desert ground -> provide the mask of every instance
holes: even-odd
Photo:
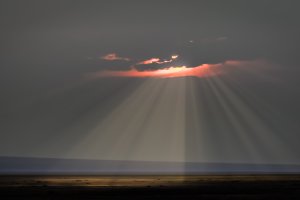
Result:
[[[1,199],[159,199],[255,199],[300,199],[300,175],[273,175],[191,175],[187,176],[177,175],[150,175],[144,176],[140,175],[130,176],[91,176],[93,175],[69,176],[60,175],[54,176],[31,175],[23,176],[19,175],[9,176],[10,175],[0,176],[0,193]]]

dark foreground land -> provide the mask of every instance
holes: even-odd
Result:
[[[201,175],[199,176],[0,176],[0,198],[3,199],[95,199],[189,199],[283,199],[300,199],[300,175]]]

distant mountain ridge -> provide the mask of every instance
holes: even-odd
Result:
[[[122,174],[207,174],[244,173],[300,173],[300,165],[268,164],[252,164],[230,163],[216,163],[170,162],[142,161],[129,161],[107,160],[96,160],[74,159],[46,158],[20,157],[0,157],[0,174],[57,174],[81,174],[85,175],[90,174],[108,175],[117,174],[115,175]]]

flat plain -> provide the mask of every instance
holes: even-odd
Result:
[[[271,174],[267,175],[191,175],[187,176],[183,175],[146,175],[106,176],[82,175],[78,176],[74,175],[28,175],[0,176],[0,193],[1,199],[143,199],[239,199],[300,199],[300,175],[291,174],[287,175],[279,174]]]

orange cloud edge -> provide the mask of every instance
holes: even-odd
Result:
[[[266,69],[271,66],[275,67],[265,60],[261,59],[256,59],[254,60],[228,60],[220,63],[212,64],[202,64],[194,67],[180,66],[172,66],[160,69],[150,70],[137,70],[134,65],[128,70],[103,70],[89,73],[85,74],[85,79],[93,79],[109,77],[116,77],[149,78],[166,78],[187,77],[195,77],[199,78],[216,76],[222,74],[227,73],[231,67],[237,67],[240,69],[247,69],[248,72],[251,69],[257,69],[257,67],[262,68],[262,67]]]
[[[134,68],[134,67],[129,70],[124,71],[122,70],[104,70],[88,74],[87,75],[88,78],[112,77],[120,77],[153,78],[164,78],[187,77],[209,77],[217,75],[221,73],[222,73],[221,68],[226,65],[235,65],[240,63],[240,61],[227,61],[223,63],[213,64],[203,64],[198,66],[192,67],[181,66],[175,67],[171,66],[171,67],[154,70],[146,70],[140,71]]]

